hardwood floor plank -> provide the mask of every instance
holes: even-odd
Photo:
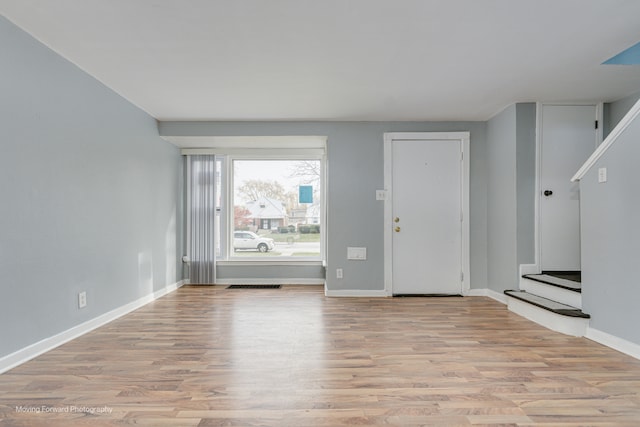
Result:
[[[0,424],[12,426],[106,426],[117,425],[182,426],[428,426],[510,425],[515,426],[640,425],[640,361],[588,340],[556,334],[510,312],[503,305],[484,297],[446,298],[326,298],[321,287],[288,285],[278,290],[227,290],[221,287],[187,286],[107,325],[66,344],[0,376]]]

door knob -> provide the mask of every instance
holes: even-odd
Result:
[[[553,193],[553,191],[549,190],[545,190],[543,194],[548,197],[552,195]]]
[[[398,223],[400,221],[399,217],[395,217],[394,220],[395,223]]]
[[[400,232],[401,228],[398,226],[394,228],[395,232]]]

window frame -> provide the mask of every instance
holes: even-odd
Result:
[[[223,250],[217,264],[222,265],[258,265],[262,266],[275,265],[324,265],[326,261],[326,171],[326,156],[324,151],[304,149],[291,149],[287,150],[273,150],[276,152],[269,152],[269,150],[246,150],[250,152],[235,152],[224,156],[223,177],[222,213],[225,218],[221,226],[221,239]],[[278,256],[274,257],[246,256],[234,256],[233,248],[234,200],[234,164],[235,160],[248,161],[275,161],[316,160],[320,162],[320,253],[317,257]]]

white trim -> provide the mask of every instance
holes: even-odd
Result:
[[[541,169],[542,123],[542,103],[536,102],[535,149],[535,168],[534,191],[534,263],[538,270],[536,273],[541,271],[541,255],[540,222],[540,205],[541,183],[540,185]]]
[[[221,199],[221,218],[224,217],[225,227],[221,227],[221,257],[215,261],[217,262],[230,259],[230,253],[234,251],[233,246],[233,241],[231,237],[232,233],[234,230],[234,208],[232,204],[233,185],[232,160],[229,155],[225,155],[224,158],[225,159],[224,172],[221,176],[222,180],[222,186],[224,193],[224,199]]]
[[[215,136],[211,135],[197,136],[171,136],[161,135],[161,138],[183,149],[183,154],[192,150],[209,150],[209,152],[199,152],[196,154],[216,154],[237,148],[248,149],[306,149],[323,148],[326,146],[327,136],[316,135],[246,136]],[[211,153],[215,149],[218,153]]]
[[[640,114],[640,100],[638,100],[622,119],[610,133],[607,137],[598,147],[571,179],[572,182],[581,180],[593,166],[613,144],[626,129]]]
[[[604,102],[600,102],[596,104],[596,112],[598,127],[596,130],[596,138],[597,142],[596,149],[603,142],[604,136]]]
[[[588,327],[586,331],[585,337],[591,340],[626,354],[640,360],[640,345],[596,329]]]
[[[191,195],[192,187],[191,160],[190,156],[186,156],[186,168],[187,172],[186,181],[186,207],[185,205],[184,210],[186,217],[186,227],[185,231],[186,237],[186,245],[184,249],[184,253],[191,261]],[[189,278],[191,274],[191,265],[189,260],[187,264],[189,274]]]
[[[386,290],[355,290],[357,289],[349,290],[333,290],[325,289],[325,296],[330,297],[376,297],[390,297]]]
[[[265,159],[272,158],[278,159],[283,156],[290,156],[304,158],[311,156],[319,156],[325,153],[325,148],[211,148],[197,149],[187,148],[181,150],[181,155],[211,155],[258,156]]]
[[[520,264],[519,267],[519,277],[522,277],[523,275],[534,274],[539,274],[540,272],[539,266],[536,264]]]
[[[464,293],[464,296],[477,297],[479,296],[484,297],[488,297],[493,299],[496,301],[506,305],[507,303],[507,297],[505,294],[486,288],[480,289],[471,289]]]
[[[393,132],[384,134],[384,188],[385,192],[384,207],[384,290],[388,296],[393,294],[392,249],[393,230],[392,214],[393,199],[392,188],[392,141],[411,140],[449,140],[461,142],[462,157],[462,179],[461,204],[463,209],[461,230],[462,248],[461,267],[463,275],[461,286],[461,291],[464,295],[470,288],[470,216],[469,199],[470,169],[469,160],[470,132]]]
[[[585,336],[589,323],[589,319],[559,315],[558,314],[512,297],[508,297],[508,309],[513,312],[523,317],[549,329],[568,335],[579,337]]]
[[[277,256],[269,257],[272,259],[260,258],[259,255],[253,256],[241,256],[234,252],[232,258],[216,261],[216,266],[258,266],[262,267],[267,266],[321,266],[323,262],[320,256],[313,257],[293,256]]]
[[[278,257],[279,260],[269,260],[250,257],[244,258],[239,257],[231,260],[223,260],[217,261],[217,266],[226,267],[245,267],[249,266],[256,267],[273,266],[277,267],[284,266],[293,266],[300,267],[304,266],[313,267],[320,267],[324,266],[324,261],[316,259],[306,259],[306,257]]]
[[[213,252],[212,256],[213,262],[213,281],[216,282],[217,272],[217,268],[216,264],[217,256],[216,240],[215,225],[217,213],[217,200],[222,200],[217,193],[218,187],[217,183],[219,174],[218,167],[217,156],[213,154],[213,184],[212,188],[213,200],[213,237],[214,242],[212,244],[213,248]],[[191,267],[188,272],[191,276]],[[220,191],[222,191],[222,185],[220,185]],[[218,221],[220,221],[220,217],[218,217]]]
[[[215,285],[228,285],[245,284],[268,285],[274,285],[278,284],[289,285],[325,285],[325,278],[258,278],[224,278],[222,279],[217,279]]]
[[[570,290],[521,277],[520,280],[520,290],[567,305],[580,309],[582,309],[582,298],[581,293]]]
[[[392,264],[393,250],[392,243],[393,237],[391,228],[393,211],[393,202],[391,189],[392,177],[392,147],[390,138],[385,133],[384,138],[383,156],[384,160],[383,169],[383,175],[385,195],[383,203],[384,214],[383,217],[384,230],[383,235],[383,264],[384,272],[383,279],[385,292],[390,295],[392,294],[392,285],[393,279]]]
[[[168,285],[164,288],[94,318],[55,335],[44,339],[19,350],[15,352],[0,358],[0,374],[5,372],[49,351],[102,326],[178,289],[184,285],[184,280],[176,283]]]
[[[321,262],[325,265],[327,257],[327,240],[329,235],[328,224],[328,202],[327,191],[328,187],[327,182],[328,172],[327,174],[328,161],[326,151],[325,149],[320,159],[321,163],[320,172],[321,187],[320,196],[321,200],[320,201],[321,205],[320,214],[321,237],[320,242]]]
[[[275,150],[258,150],[254,149],[244,150],[239,154],[232,154],[228,150],[224,150],[226,163],[225,186],[226,192],[223,206],[226,202],[227,209],[223,209],[228,225],[234,224],[233,198],[234,194],[234,161],[241,161],[279,160],[284,161],[307,160],[315,160],[320,161],[320,254],[316,257],[278,257],[272,260],[267,260],[259,265],[266,266],[271,261],[275,265],[283,265],[282,262],[292,265],[301,265],[305,262],[322,262],[326,259],[327,219],[326,175],[327,160],[325,150],[314,152],[304,149],[289,150],[289,154]],[[232,229],[230,225],[225,231],[225,240],[227,249],[221,258],[221,261],[243,263],[248,262],[256,263],[260,258],[249,258],[236,256],[232,249]]]

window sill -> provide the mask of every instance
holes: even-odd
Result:
[[[249,257],[245,257],[247,258],[223,260],[217,260],[215,265],[222,266],[237,266],[241,265],[248,266],[324,266],[324,262],[319,259],[307,259],[285,258],[277,260],[271,259],[265,259]]]

